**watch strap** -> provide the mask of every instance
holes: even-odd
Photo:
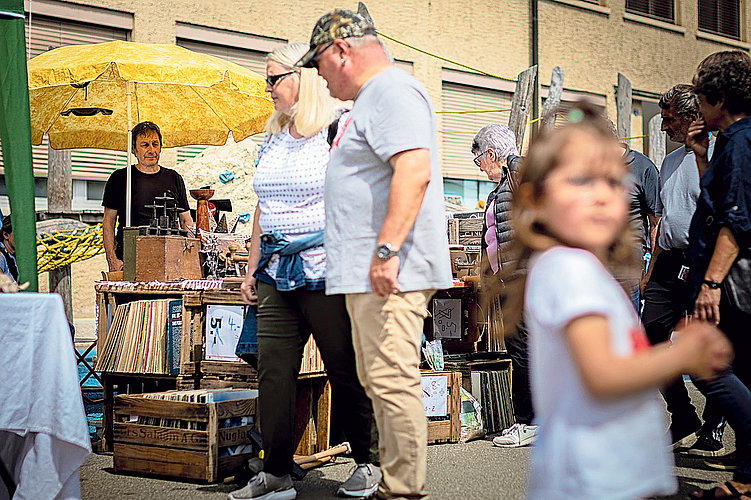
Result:
[[[711,289],[716,289],[720,288],[721,284],[720,282],[709,280],[704,279],[701,283],[706,285]]]

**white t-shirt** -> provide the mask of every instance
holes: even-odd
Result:
[[[326,172],[329,159],[328,128],[324,127],[319,133],[308,139],[304,138],[296,139],[286,132],[270,136],[263,146],[253,181],[253,188],[258,197],[261,214],[259,221],[263,233],[275,230],[285,235],[291,241],[306,235],[324,230],[325,224],[325,212],[323,195]],[[325,277],[325,267],[326,253],[323,245],[305,250],[300,253],[305,277],[308,283],[322,282]],[[279,255],[273,255],[264,271],[273,279],[276,277]]]
[[[624,397],[605,400],[595,399],[588,391],[570,353],[564,330],[573,319],[591,314],[606,316],[610,330],[610,347],[617,356],[627,357],[649,345],[634,309],[625,293],[594,255],[584,250],[558,246],[532,256],[525,291],[525,319],[529,330],[530,378],[539,436],[531,454],[529,498],[562,500],[587,499],[609,500],[638,498],[675,492],[677,485],[672,473],[673,459],[669,449],[663,403],[656,388]]]

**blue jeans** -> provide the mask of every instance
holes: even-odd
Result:
[[[697,388],[706,396],[708,403],[718,406],[735,432],[737,453],[739,464],[734,474],[734,480],[746,484],[751,484],[751,441],[749,437],[751,433],[751,392],[730,369],[711,381],[692,379]]]

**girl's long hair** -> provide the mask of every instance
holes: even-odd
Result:
[[[520,202],[519,189],[526,185],[534,202],[544,195],[544,182],[550,174],[561,162],[564,149],[574,135],[585,134],[591,137],[592,147],[616,146],[615,139],[606,120],[597,109],[585,102],[579,102],[569,115],[570,122],[547,133],[542,133],[530,147],[528,155],[524,158],[519,177],[519,185],[512,203],[512,224],[514,231],[512,247],[516,261],[489,290],[492,296],[494,292],[501,295],[504,319],[502,327],[505,334],[512,333],[521,318],[528,265],[532,253],[566,243],[561,241],[538,220],[532,207]],[[605,266],[614,274],[628,283],[624,288],[634,285],[638,279],[638,261],[636,239],[628,223],[624,223],[623,228],[602,259]]]
[[[301,42],[293,42],[277,49],[267,55],[267,61],[273,61],[281,65],[289,71],[296,71],[300,80],[298,100],[294,107],[291,117],[275,110],[268,119],[266,125],[266,131],[273,135],[287,131],[293,122],[298,132],[306,138],[312,137],[335,120],[337,116],[334,99],[330,95],[325,80],[318,75],[317,70],[309,68],[295,68],[294,64],[308,51],[308,46]]]

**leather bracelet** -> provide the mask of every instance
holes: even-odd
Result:
[[[711,289],[716,289],[720,288],[721,284],[720,282],[704,279],[701,283],[706,285]]]

